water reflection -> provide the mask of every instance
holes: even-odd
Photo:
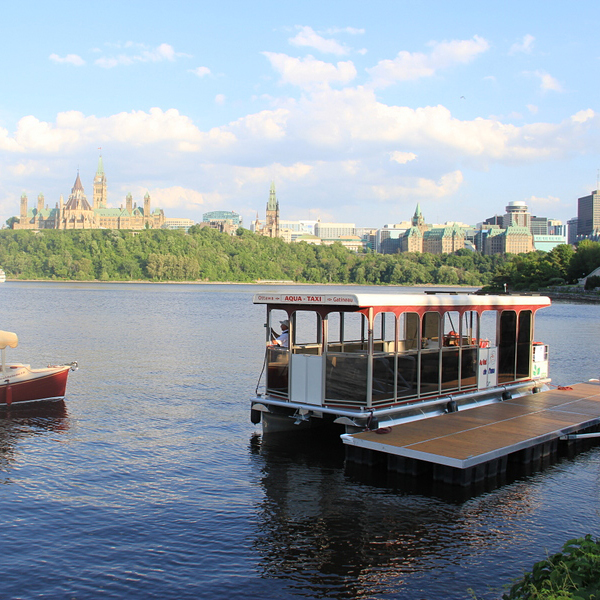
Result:
[[[18,407],[11,407],[0,412],[0,471],[8,471],[15,461],[15,454],[17,443],[25,438],[47,433],[66,432],[69,428],[69,422],[66,404],[62,401],[41,404],[36,406]]]
[[[257,531],[253,546],[261,561],[261,572],[264,577],[286,579],[291,588],[316,597],[361,598],[404,590],[416,594],[421,579],[446,568],[452,573],[461,564],[463,556],[484,556],[489,548],[512,543],[516,534],[511,533],[510,522],[537,508],[537,502],[525,483],[463,502],[451,502],[399,488],[391,490],[364,485],[343,469],[343,448],[338,444],[326,445],[315,439],[291,441],[257,436],[250,442],[256,469],[265,495],[257,508]],[[428,597],[444,597],[443,577],[426,583]],[[458,595],[466,598],[466,588]]]

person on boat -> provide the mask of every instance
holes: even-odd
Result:
[[[285,320],[280,322],[281,328],[282,331],[280,335],[276,337],[273,341],[273,346],[279,346],[283,348],[287,348],[289,344],[289,320]]]

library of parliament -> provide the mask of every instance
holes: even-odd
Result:
[[[103,167],[102,157],[100,155],[93,185],[93,197],[91,206],[87,199],[78,173],[68,201],[64,204],[62,194],[54,209],[45,206],[43,193],[38,196],[36,208],[28,208],[28,200],[26,194],[21,195],[19,222],[14,221],[13,229],[43,230],[48,229],[119,229],[139,230],[149,228],[154,229],[161,228],[165,223],[164,210],[156,208],[152,211],[150,195],[146,192],[142,207],[133,202],[131,193],[127,194],[125,204],[119,208],[108,208],[106,203],[107,199],[107,182]]]

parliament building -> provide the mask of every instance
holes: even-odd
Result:
[[[139,230],[148,228],[153,229],[164,227],[166,221],[163,209],[151,209],[151,199],[148,192],[144,197],[142,206],[137,206],[130,193],[126,196],[125,205],[118,208],[107,208],[107,184],[101,155],[93,184],[93,197],[91,205],[86,196],[78,173],[68,201],[64,204],[62,194],[54,209],[44,205],[44,194],[38,195],[36,208],[28,208],[28,199],[25,193],[21,195],[19,221],[14,222],[13,229],[41,230],[46,229],[124,229]]]

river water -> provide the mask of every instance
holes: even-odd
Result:
[[[600,531],[600,447],[493,490],[459,500],[415,491],[407,487],[368,483],[344,467],[343,448],[310,440],[269,443],[249,421],[249,402],[262,366],[264,307],[252,305],[252,294],[268,288],[238,285],[183,285],[8,282],[0,286],[4,315],[0,328],[18,333],[21,344],[8,357],[37,366],[79,360],[80,370],[70,375],[66,402],[46,408],[0,414],[0,593],[2,599],[56,599],[329,598],[467,599],[471,589],[480,600],[501,597],[503,586],[569,539]],[[600,306],[557,304],[538,313],[536,339],[551,344],[551,373],[554,383],[566,385],[600,376],[597,347],[600,336]],[[331,291],[365,288],[331,286]]]

